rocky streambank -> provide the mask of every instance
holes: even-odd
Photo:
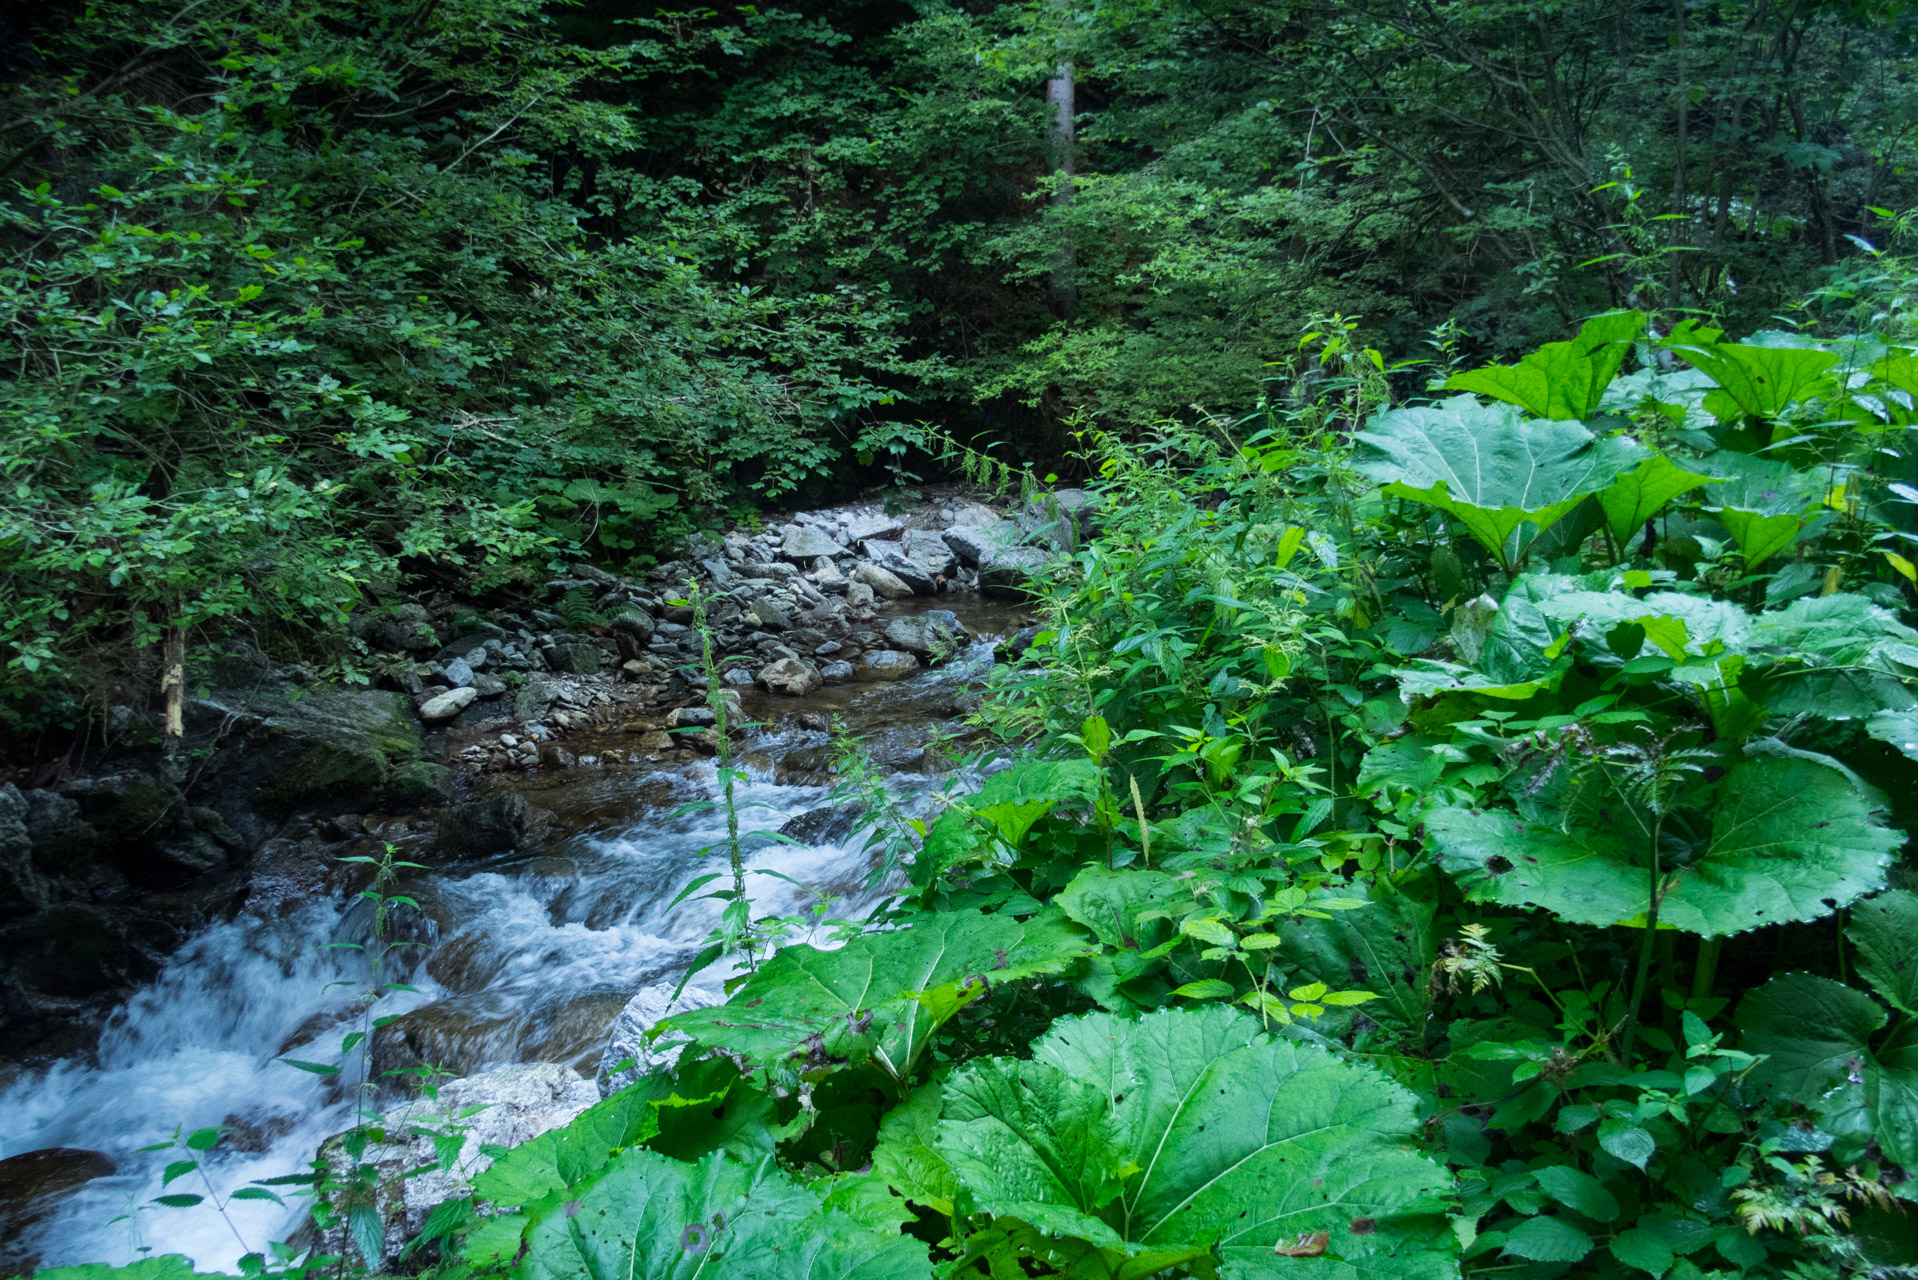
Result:
[[[445,857],[481,856],[538,843],[552,816],[517,794],[484,788],[486,775],[543,774],[607,763],[684,764],[714,750],[693,598],[699,599],[725,686],[752,697],[802,699],[826,686],[895,680],[921,671],[968,638],[955,610],[968,598],[1022,599],[1030,577],[1092,530],[1091,509],[1074,490],[1022,505],[993,504],[953,489],[928,489],[903,508],[863,502],[693,539],[679,559],[639,576],[574,563],[540,582],[475,600],[444,592],[386,597],[359,626],[373,687],[333,685],[235,638],[195,653],[183,751],[163,757],[148,712],[121,705],[107,717],[105,747],[0,787],[0,1023],[17,1061],[82,1051],[107,1015],[198,928],[241,912],[282,912],[353,887],[337,856],[428,837]]]

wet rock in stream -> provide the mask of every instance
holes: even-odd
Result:
[[[30,1273],[39,1259],[23,1247],[23,1236],[44,1221],[69,1194],[90,1181],[116,1173],[117,1163],[105,1153],[87,1149],[56,1147],[22,1153],[0,1160],[0,1271],[10,1275]]]
[[[675,998],[673,992],[676,982],[665,982],[646,987],[627,1002],[612,1025],[598,1068],[596,1082],[599,1095],[603,1098],[657,1070],[674,1067],[689,1037],[670,1031],[653,1040],[647,1036],[660,1021],[673,1014],[723,1003],[724,993],[690,985]]]
[[[413,1134],[404,1142],[369,1145],[357,1163],[372,1164],[379,1173],[375,1203],[384,1224],[382,1254],[375,1267],[376,1274],[395,1274],[407,1243],[424,1227],[428,1216],[439,1203],[469,1194],[471,1179],[492,1165],[488,1149],[516,1146],[564,1124],[600,1099],[592,1082],[570,1068],[551,1062],[528,1062],[440,1085],[438,1100],[421,1099],[390,1110],[380,1118],[379,1127],[389,1134]],[[438,1163],[432,1136],[415,1130],[439,1131],[460,1136],[459,1155],[451,1170],[435,1169],[402,1179],[401,1174]],[[343,1228],[319,1236],[321,1253],[348,1255],[351,1249]],[[345,1154],[342,1135],[322,1144],[317,1156],[339,1166],[355,1164]]]

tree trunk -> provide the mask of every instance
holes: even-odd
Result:
[[[163,755],[170,768],[178,761],[183,743],[184,727],[184,672],[185,630],[177,625],[170,625],[165,634],[162,653],[161,690],[164,706],[163,737]]]
[[[1075,104],[1074,66],[1069,60],[1059,63],[1057,77],[1046,81],[1046,99],[1053,112],[1049,133],[1049,149],[1056,183],[1053,198],[1054,206],[1063,206],[1072,199],[1074,166],[1073,147]],[[1074,283],[1074,255],[1069,229],[1061,222],[1057,230],[1058,238],[1051,281],[1051,293],[1055,309],[1062,318],[1070,318],[1076,306],[1076,291]]]

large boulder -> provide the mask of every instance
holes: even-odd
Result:
[[[397,1274],[406,1244],[421,1231],[435,1206],[470,1194],[471,1180],[490,1166],[498,1149],[516,1146],[566,1124],[600,1098],[594,1085],[567,1066],[537,1061],[503,1068],[440,1085],[437,1099],[418,1099],[383,1114],[375,1127],[402,1140],[369,1144],[357,1159],[347,1156],[344,1133],[322,1143],[317,1156],[335,1168],[370,1164],[377,1170],[375,1204],[384,1225],[382,1251],[373,1268],[375,1274]],[[343,1226],[320,1233],[319,1248],[325,1254],[354,1255]],[[450,1169],[440,1171],[434,1133],[459,1141],[459,1154]]]
[[[790,819],[778,829],[778,833],[803,845],[814,846],[839,843],[850,836],[868,811],[864,804],[842,804],[823,807],[805,812]]]
[[[196,795],[212,806],[251,845],[263,841],[278,819],[295,810],[342,804],[364,812],[370,801],[381,800],[398,767],[420,758],[424,744],[408,698],[395,690],[338,689],[299,696],[214,694],[192,706],[202,724],[217,721],[203,734],[203,744],[215,748],[196,784]]]
[[[903,542],[907,557],[926,571],[937,577],[949,577],[956,569],[955,553],[939,532],[926,530],[909,530]]]
[[[995,548],[981,560],[978,570],[980,591],[984,596],[1017,601],[1029,598],[1031,579],[1051,561],[1051,555],[1040,547],[1015,545]]]
[[[903,533],[904,525],[899,519],[880,512],[868,511],[851,513],[843,529],[848,543],[856,543],[871,539],[896,539]]]
[[[383,647],[414,652],[437,650],[440,646],[440,639],[429,623],[427,611],[420,604],[408,602],[399,606],[377,623],[374,636]]]
[[[49,908],[0,928],[0,963],[7,978],[27,989],[65,1002],[112,994],[145,972],[123,917],[91,904],[67,903]]]
[[[845,549],[823,530],[815,526],[803,524],[795,524],[786,526],[779,553],[783,557],[797,563],[809,563],[821,557],[831,557],[842,553]]]
[[[915,594],[914,589],[899,577],[886,568],[868,560],[856,563],[851,575],[853,583],[866,586],[872,595],[889,600],[908,598]],[[860,604],[849,590],[848,599],[849,604]]]
[[[985,558],[997,549],[1017,544],[1020,536],[1017,526],[1010,522],[997,520],[996,516],[990,523],[971,525],[956,525],[942,533],[943,541],[966,567],[977,569]]]
[[[554,817],[549,811],[534,806],[521,794],[509,791],[455,805],[444,816],[439,824],[438,841],[441,850],[461,856],[480,856],[533,847],[543,841],[552,828]]]
[[[544,717],[560,691],[556,684],[543,678],[530,679],[516,692],[513,702],[513,715],[521,721],[538,721]]]
[[[891,648],[905,651],[924,661],[931,662],[935,657],[948,655],[969,639],[969,634],[956,615],[947,610],[932,610],[921,614],[895,618],[888,622],[883,634]]]
[[[863,654],[858,670],[862,678],[869,680],[891,681],[905,678],[918,673],[921,669],[918,659],[908,652],[893,650],[873,650]]]
[[[8,1274],[32,1274],[38,1259],[20,1252],[25,1238],[49,1218],[86,1182],[116,1173],[116,1161],[102,1152],[77,1148],[53,1147],[19,1153],[0,1160],[0,1270]]]
[[[72,804],[84,829],[71,830],[58,842],[65,858],[101,857],[115,865],[132,883],[149,888],[174,888],[209,872],[227,869],[232,857],[244,851],[247,843],[232,830],[221,811],[191,802],[177,785],[164,775],[133,769],[112,775],[74,779],[62,784],[61,795]],[[225,780],[215,771],[214,781]]]
[[[48,905],[49,893],[46,879],[33,864],[34,842],[28,829],[29,804],[22,794],[12,783],[0,785],[0,920],[31,913]]]
[[[902,581],[915,595],[928,596],[935,594],[939,588],[938,573],[908,554],[903,543],[892,543],[868,540],[860,545],[868,563]]]
[[[673,1067],[690,1037],[680,1033],[668,1032],[653,1040],[648,1035],[659,1022],[673,1014],[723,1003],[726,997],[720,992],[689,986],[675,998],[672,991],[676,983],[664,982],[645,988],[630,999],[614,1022],[600,1064],[596,1080],[599,1096],[606,1097],[653,1071]]]
[[[817,690],[823,682],[820,672],[811,664],[799,658],[781,658],[769,664],[758,673],[757,682],[772,692],[788,696],[804,696]]]

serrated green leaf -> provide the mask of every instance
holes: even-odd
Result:
[[[1906,890],[1887,890],[1853,906],[1847,935],[1857,950],[1857,971],[1886,1002],[1903,1013],[1918,1013],[1918,895]]]
[[[1515,405],[1545,419],[1583,419],[1596,410],[1635,338],[1644,331],[1645,317],[1634,310],[1607,313],[1586,321],[1575,340],[1545,344],[1522,358],[1516,366],[1494,366],[1452,375],[1445,388],[1475,392]]]
[[[1640,1228],[1634,1227],[1616,1236],[1609,1244],[1610,1251],[1621,1263],[1656,1276],[1662,1276],[1677,1259],[1670,1248],[1656,1236]]]
[[[1615,480],[1597,495],[1608,526],[1615,537],[1622,542],[1634,535],[1671,500],[1698,487],[1714,477],[1682,468],[1660,453],[1651,457]]]
[[[1414,1098],[1384,1078],[1314,1047],[1265,1037],[1257,1019],[1224,1007],[1154,1013],[1133,1021],[1102,1014],[1059,1020],[1037,1045],[1032,1061],[976,1060],[951,1077],[936,1145],[981,1208],[1122,1256],[1219,1248],[1232,1274],[1259,1275],[1278,1245],[1318,1230],[1328,1232],[1328,1253],[1351,1262],[1385,1259],[1407,1244],[1392,1215],[1433,1208],[1450,1178],[1436,1165],[1406,1148],[1419,1123]]]
[[[659,1103],[672,1094],[672,1079],[661,1074],[642,1078],[582,1112],[567,1124],[513,1147],[473,1180],[474,1194],[496,1206],[524,1206],[583,1183],[611,1159],[613,1151],[641,1143],[659,1132]]]
[[[717,1152],[691,1165],[637,1147],[615,1157],[576,1200],[544,1206],[526,1227],[527,1259],[513,1271],[518,1280],[558,1280],[562,1277],[615,1276],[630,1280],[808,1280],[856,1276],[863,1280],[930,1280],[931,1270],[925,1244],[909,1236],[872,1230],[841,1211],[821,1209],[818,1198],[778,1170],[771,1156],[748,1166]]]
[[[1661,906],[1661,923],[1706,936],[1734,934],[1766,924],[1816,919],[1880,886],[1901,833],[1878,825],[1871,805],[1846,773],[1811,759],[1760,755],[1735,765],[1721,784],[1706,853],[1679,871]],[[1444,866],[1476,900],[1541,907],[1568,921],[1603,926],[1643,920],[1649,912],[1650,892],[1642,845],[1620,828],[1577,828],[1567,833],[1505,811],[1477,811],[1455,807],[1437,810],[1426,821],[1427,837],[1439,851]]]
[[[1503,1251],[1507,1255],[1539,1262],[1571,1263],[1584,1259],[1596,1245],[1585,1232],[1562,1218],[1546,1216],[1529,1218],[1507,1235]]]
[[[1615,1197],[1592,1175],[1567,1164],[1541,1167],[1534,1172],[1537,1182],[1549,1194],[1561,1203],[1599,1222],[1613,1222],[1619,1215],[1619,1206]]]
[[[1907,710],[1881,710],[1871,714],[1866,724],[1867,733],[1873,738],[1888,744],[1910,760],[1918,761],[1918,711]]]
[[[909,928],[859,936],[830,952],[805,945],[783,948],[740,986],[725,1004],[677,1014],[660,1025],[688,1033],[701,1044],[744,1056],[754,1069],[790,1065],[811,1055],[855,1064],[871,1059],[896,1076],[908,1071],[945,1018],[993,984],[1059,972],[1096,947],[1057,910],[1051,907],[1023,921],[964,910],[918,917]]]
[[[1692,365],[1712,378],[1739,413],[1763,419],[1775,418],[1794,402],[1830,393],[1837,387],[1829,373],[1839,360],[1837,354],[1804,348],[1795,349],[1739,344],[1714,343],[1709,345],[1676,344],[1672,350]]]
[[[1845,1077],[1854,1062],[1863,1064],[1871,1036],[1886,1025],[1887,1015],[1868,995],[1829,979],[1802,973],[1787,973],[1776,976],[1741,1000],[1735,1018],[1745,1050],[1767,1058],[1752,1072],[1751,1084],[1793,1101],[1809,1103]]]
[[[1633,1165],[1643,1170],[1656,1150],[1656,1143],[1652,1133],[1631,1121],[1617,1118],[1608,1118],[1600,1124],[1598,1132],[1599,1145],[1607,1152],[1620,1160]]]

